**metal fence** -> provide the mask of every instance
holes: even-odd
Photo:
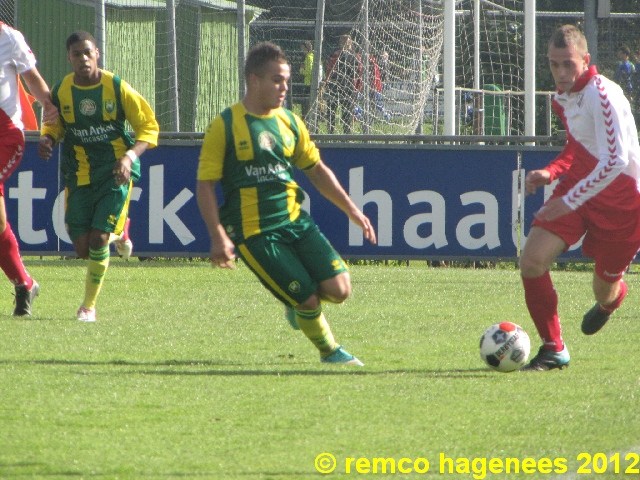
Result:
[[[211,119],[226,106],[239,100],[243,87],[241,72],[244,51],[259,40],[268,39],[278,42],[285,48],[292,64],[292,85],[299,86],[303,82],[299,68],[302,55],[299,48],[302,40],[321,38],[319,65],[325,66],[341,35],[355,31],[362,19],[365,5],[374,5],[363,0],[349,2],[329,0],[136,0],[1,0],[0,20],[21,30],[39,59],[39,70],[51,86],[70,71],[64,44],[67,35],[78,28],[94,33],[100,47],[105,68],[115,72],[141,92],[154,108],[163,131],[202,132]],[[522,0],[463,0],[457,2],[456,133],[462,135],[523,135],[522,100],[524,92],[522,59],[523,55]],[[590,46],[599,60],[599,70],[612,78],[618,62],[615,53],[619,45],[626,45],[640,57],[640,16],[636,2],[627,2],[629,12],[604,12],[597,19],[596,47]],[[403,93],[414,88],[408,75],[404,81],[389,82],[378,107],[389,116],[371,115],[372,125],[359,124],[350,132],[356,136],[371,133],[371,125],[380,126],[379,133],[398,134],[407,105],[402,103]],[[585,24],[584,12],[538,11],[536,19],[539,65],[544,65],[545,42],[551,31],[562,23]],[[433,82],[427,81],[428,89],[418,133],[441,134],[442,92],[438,72]],[[537,71],[536,132],[549,136],[556,128],[548,104],[549,91],[553,90],[553,82],[545,68]],[[412,12],[436,14],[438,2],[422,0],[376,0],[375,5],[392,12],[397,6],[409,7]],[[288,106],[302,114],[304,96],[292,95]],[[471,14],[479,4],[483,15],[478,20]],[[480,81],[473,67],[476,57],[480,66]],[[640,111],[640,93],[631,100]],[[326,12],[322,21],[318,15],[321,2]],[[424,19],[416,23],[423,29],[429,23]],[[479,36],[481,45],[474,44],[473,32]],[[410,30],[408,25],[397,24],[394,28]],[[411,48],[396,47],[397,51],[411,52]],[[405,35],[402,41],[411,45],[412,39]],[[324,27],[320,33],[316,27],[321,20]],[[419,29],[417,39],[426,35]],[[318,133],[328,133],[320,127]]]

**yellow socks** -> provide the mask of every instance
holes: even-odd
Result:
[[[104,276],[109,264],[110,255],[109,246],[96,250],[90,249],[85,285],[85,297],[82,306],[88,309],[94,309],[97,299],[99,293],[103,282]]]
[[[325,357],[331,354],[337,348],[337,344],[335,340],[328,324],[322,312],[321,306],[315,310],[296,310],[296,318],[298,325],[302,331],[316,347],[320,351],[321,357]]]

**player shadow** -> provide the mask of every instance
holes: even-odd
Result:
[[[485,377],[496,377],[495,372],[487,368],[455,369],[431,369],[423,368],[401,369],[388,369],[380,368],[370,369],[348,365],[324,365],[325,370],[318,370],[316,362],[304,361],[296,362],[300,366],[308,365],[313,369],[290,368],[294,365],[283,363],[263,363],[264,369],[255,368],[256,363],[240,363],[222,360],[167,360],[143,362],[118,359],[102,361],[53,359],[27,360],[20,360],[0,359],[0,364],[11,364],[92,367],[108,366],[121,367],[187,367],[178,369],[154,369],[144,368],[117,372],[117,374],[175,376],[329,376],[351,375],[368,376],[393,375],[413,375],[425,377],[463,379]],[[83,371],[75,373],[104,375],[111,373],[103,371],[89,372]],[[207,367],[223,367],[221,368],[205,368]]]
[[[400,375],[415,375],[423,377],[461,379],[465,379],[494,376],[487,370],[479,369],[474,375],[475,369],[467,370],[405,370],[401,369],[393,370],[381,370],[369,371],[358,367],[334,365],[336,366],[327,366],[332,370],[304,370],[300,369],[292,370],[242,370],[238,371],[230,370],[209,370],[187,371],[147,371],[127,372],[131,374],[160,375],[174,376],[272,376],[276,377],[315,376],[377,376]]]
[[[46,467],[46,463],[25,462],[11,463],[4,463],[0,462],[0,477],[29,477],[33,478],[38,477],[68,477],[83,478],[100,477],[117,478],[118,476],[110,472],[93,471],[90,473],[86,472],[81,469],[75,470],[62,470],[36,474],[31,472],[30,468],[39,468]],[[226,479],[230,476],[241,478],[243,477],[254,478],[276,478],[287,478],[298,479],[317,476],[308,472],[238,472],[234,473],[228,471],[223,475]],[[208,472],[204,471],[190,472],[171,471],[171,473],[154,473],[136,472],[135,478],[143,478],[147,477],[156,478],[168,477],[169,478],[210,478],[217,479],[221,477],[221,472]],[[29,469],[27,473],[21,473],[20,469]]]

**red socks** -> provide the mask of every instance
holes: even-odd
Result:
[[[5,231],[0,236],[0,267],[12,283],[16,286],[26,285],[28,289],[32,289],[33,281],[26,271],[20,256],[17,240],[9,224],[7,222]]]
[[[621,278],[620,283],[620,291],[618,297],[612,302],[608,304],[604,305],[600,304],[600,310],[607,313],[611,314],[618,308],[619,308],[621,304],[626,296],[628,289],[627,284]]]
[[[557,312],[558,300],[558,296],[552,283],[549,271],[546,271],[542,276],[534,278],[522,278],[525,294],[525,299],[529,312],[539,334],[543,341],[545,348],[555,351],[561,351],[564,346],[561,334],[561,329],[559,317]]]

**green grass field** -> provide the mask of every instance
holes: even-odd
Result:
[[[563,371],[499,374],[485,367],[478,354],[479,338],[487,326],[501,320],[513,320],[529,331],[534,352],[540,343],[526,311],[518,272],[512,268],[492,269],[433,268],[420,261],[406,265],[353,265],[353,296],[343,305],[329,305],[324,309],[338,341],[365,363],[363,368],[321,364],[313,346],[284,320],[283,309],[240,263],[235,271],[214,270],[205,262],[171,261],[133,262],[112,261],[98,305],[98,323],[85,325],[74,318],[81,301],[85,271],[84,261],[26,259],[27,269],[42,284],[33,318],[12,318],[12,286],[5,280],[0,291],[0,478],[210,479],[413,478],[481,478],[573,479],[640,478],[640,370],[638,366],[640,275],[628,275],[629,297],[604,330],[591,338],[580,334],[581,315],[592,306],[591,272],[553,271],[566,340],[572,356],[571,367]],[[331,454],[337,463],[331,475],[322,475],[317,468],[330,468],[332,458],[319,455]]]

